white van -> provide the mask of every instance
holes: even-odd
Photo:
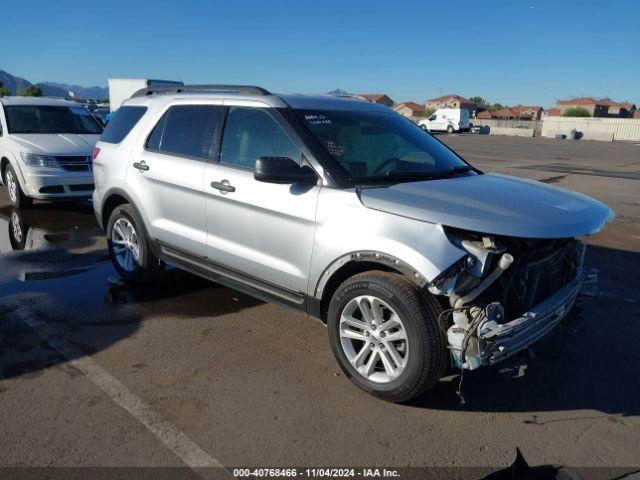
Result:
[[[75,199],[90,198],[94,187],[92,168],[92,151],[103,129],[97,120],[80,104],[60,99],[40,97],[0,97],[0,177],[6,187],[12,204],[17,208],[29,207],[34,199]]]
[[[445,131],[449,133],[464,131],[469,131],[469,111],[466,109],[447,108],[443,109],[439,109],[427,119],[419,121],[419,126],[427,131]]]

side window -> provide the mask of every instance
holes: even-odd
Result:
[[[227,117],[223,137],[220,162],[253,169],[258,158],[265,156],[273,156],[288,157],[297,162],[300,160],[300,151],[271,114],[265,109],[242,107],[231,107]]]
[[[145,147],[149,150],[156,151],[160,151],[160,144],[164,130],[164,128],[168,114],[167,111],[161,118],[152,131],[147,140]]]
[[[223,111],[222,107],[211,105],[183,105],[171,107],[165,114],[149,137],[146,148],[152,149],[156,141],[160,152],[204,159],[213,159],[216,152],[214,143],[216,132],[219,127]]]
[[[107,125],[100,138],[100,141],[115,144],[119,143],[124,139],[137,123],[147,110],[147,107],[135,106],[123,106],[118,109],[111,120]]]

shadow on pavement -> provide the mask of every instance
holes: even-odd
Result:
[[[173,321],[186,321],[199,316],[215,317],[258,305],[262,302],[178,270],[170,270],[155,283],[143,286],[125,286],[115,280],[116,274],[109,261],[98,266],[76,274],[36,281],[14,280],[0,284],[0,380],[20,376],[27,378],[36,376],[44,369],[59,365],[69,371],[64,365],[68,361],[55,351],[22,320],[16,314],[16,308],[27,308],[30,316],[51,326],[86,356],[103,350],[135,333],[148,316],[169,315]],[[8,260],[0,258],[0,264]]]

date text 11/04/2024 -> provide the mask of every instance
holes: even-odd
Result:
[[[309,468],[305,469],[287,468],[258,468],[256,469],[233,469],[233,476],[236,478],[249,477],[276,477],[293,478],[298,477],[321,478],[363,477],[364,478],[391,478],[401,476],[397,470],[382,468],[364,468],[360,469],[348,468]]]

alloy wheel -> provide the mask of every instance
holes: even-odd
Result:
[[[133,272],[139,263],[140,248],[138,235],[132,223],[127,218],[121,217],[114,224],[112,229],[111,238],[115,258],[121,268],[128,272]]]
[[[409,353],[409,348],[406,330],[401,318],[386,302],[372,295],[363,295],[351,299],[344,308],[341,314],[339,325],[339,332],[342,349],[351,365],[355,368],[360,375],[371,381],[378,383],[388,383],[399,377],[406,367]]]

